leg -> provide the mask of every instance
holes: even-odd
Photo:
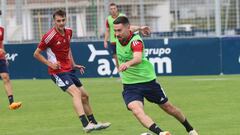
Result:
[[[179,110],[181,109],[179,109],[173,105],[168,101],[166,103],[159,105],[163,110],[169,114],[174,117],[179,121],[182,123],[183,122],[184,122],[186,118],[185,117],[181,111]]]
[[[94,125],[90,124],[87,119],[85,115],[85,114],[82,101],[81,97],[82,95],[81,91],[79,91],[77,87],[73,84],[72,85],[68,87],[67,92],[72,96],[73,104],[75,110],[81,121],[84,128],[83,128],[85,132],[90,132],[95,129]]]
[[[122,93],[122,94],[124,101],[127,106],[127,107],[133,114],[137,119],[144,127],[157,134],[158,135],[170,135],[170,133],[168,131],[164,132],[158,127],[150,117],[146,114],[145,115],[144,108],[144,104],[143,106],[144,100],[144,96],[143,96],[145,92],[144,91],[146,90],[151,92],[147,87],[150,85],[142,84],[133,84],[125,85],[124,83],[123,87],[124,89]]]
[[[61,88],[65,93],[65,91],[71,96],[72,96],[73,105],[76,113],[81,121],[83,128],[84,131],[87,132],[91,132],[91,131],[96,129],[100,127],[95,125],[91,123],[90,124],[86,117],[82,101],[82,92],[77,88],[79,87],[83,86],[82,85],[77,77],[72,74],[72,72],[67,72],[65,73],[57,74],[53,74],[51,77],[55,84]],[[77,83],[77,87],[76,85]]]
[[[87,92],[82,85],[81,87],[77,88],[81,91],[82,95],[81,97],[82,101],[83,107],[89,121],[94,124],[98,125],[100,127],[97,129],[103,129],[107,128],[112,124],[108,122],[104,123],[98,123],[95,118],[93,114],[93,113],[89,100],[89,96]]]
[[[82,101],[81,97],[82,95],[81,91],[79,91],[77,87],[74,85],[72,85],[68,87],[67,92],[72,96],[73,104],[75,110],[79,117],[80,116],[85,115],[85,114]]]
[[[22,103],[20,102],[14,102],[13,93],[12,87],[10,79],[9,74],[4,72],[5,73],[0,73],[1,78],[2,78],[6,94],[7,94],[9,101],[9,109],[14,110],[15,110],[21,107]]]
[[[140,101],[133,101],[128,104],[128,108],[132,111],[133,114],[143,126],[147,128],[151,131],[157,134],[158,135],[172,135],[167,131],[165,131],[165,132],[160,129],[153,121],[149,116],[145,114],[143,107],[143,103]]]
[[[82,92],[81,98],[83,106],[84,112],[85,110],[86,115],[91,115],[92,113],[92,109],[89,102],[89,96],[87,92],[86,91],[83,86],[77,88],[81,91],[81,94]]]
[[[11,83],[10,78],[8,73],[0,73],[1,78],[2,78],[5,90],[5,91],[7,95],[8,96],[13,95],[13,92]]]
[[[187,120],[183,113],[181,112],[179,108],[176,107],[168,101],[167,102],[161,105],[159,105],[163,110],[169,114],[174,117],[181,123],[182,123],[185,128],[186,128],[187,132],[189,132],[190,135],[198,135],[197,133],[190,124]]]
[[[133,114],[144,127],[148,128],[154,123],[152,119],[147,115],[145,113],[143,107],[143,103],[140,101],[133,101],[128,104],[128,108],[132,111]]]

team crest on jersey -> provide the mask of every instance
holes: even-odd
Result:
[[[56,45],[60,45],[61,43],[59,40],[56,44]]]
[[[65,84],[68,85],[69,83],[68,79],[67,81],[66,79]]]

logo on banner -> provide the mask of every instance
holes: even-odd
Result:
[[[98,58],[98,66],[97,70],[99,75],[103,76],[108,75],[116,75],[117,73],[117,69],[114,65],[114,68],[112,71],[111,66],[111,62],[115,65],[116,64],[114,59],[110,62],[108,59],[104,58],[100,58],[99,60]],[[110,55],[108,51],[106,50],[96,50],[93,44],[88,44],[88,46],[91,52],[91,54],[88,60],[88,62],[93,62],[95,60],[96,56],[106,56]]]
[[[166,55],[171,55],[171,48],[145,48],[145,54],[151,63],[155,66],[156,72],[160,74],[165,73],[172,73],[172,62],[171,58]],[[97,70],[98,74],[102,76],[115,75],[117,74],[117,69],[114,65],[114,69],[111,69],[111,64],[116,64],[114,59],[110,59],[112,60],[110,62],[109,59],[105,58],[99,58],[98,60],[97,58],[98,65]],[[91,54],[88,60],[88,62],[92,62],[95,61],[96,57],[99,56],[108,56],[111,54],[106,50],[96,50],[96,49],[93,44],[88,44],[88,47],[91,52]]]
[[[5,58],[7,59],[5,60],[12,61],[14,62],[16,58],[18,55],[18,53],[14,53],[10,54],[11,53],[6,53]]]
[[[149,60],[155,67],[156,68],[156,72],[160,74],[165,73],[172,73],[172,62],[171,58],[166,55],[168,55],[172,54],[171,53],[171,48],[145,48],[145,55]]]

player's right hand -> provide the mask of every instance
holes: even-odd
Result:
[[[108,44],[105,40],[104,43],[104,48],[108,49],[106,48],[108,48]]]
[[[150,27],[146,26],[141,26],[140,29],[140,33],[144,36],[149,36],[151,34],[151,30]]]
[[[59,60],[57,63],[51,63],[50,61],[49,67],[55,70],[60,69],[61,68]]]
[[[0,48],[0,55],[4,55],[6,53],[5,50]]]

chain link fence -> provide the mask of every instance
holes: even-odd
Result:
[[[56,9],[63,8],[67,13],[67,26],[73,28],[73,40],[76,41],[103,40],[105,29],[105,24],[106,18],[109,14],[109,4],[113,2],[117,4],[119,11],[125,14],[129,17],[131,24],[136,25],[147,25],[151,27],[152,33],[148,38],[162,38],[195,37],[224,36],[240,35],[240,18],[239,14],[240,0],[128,0],[130,1],[122,0],[1,0],[1,10],[2,14],[0,18],[1,25],[5,27],[5,42],[10,43],[15,43],[38,42],[43,34],[53,26],[52,14]]]

